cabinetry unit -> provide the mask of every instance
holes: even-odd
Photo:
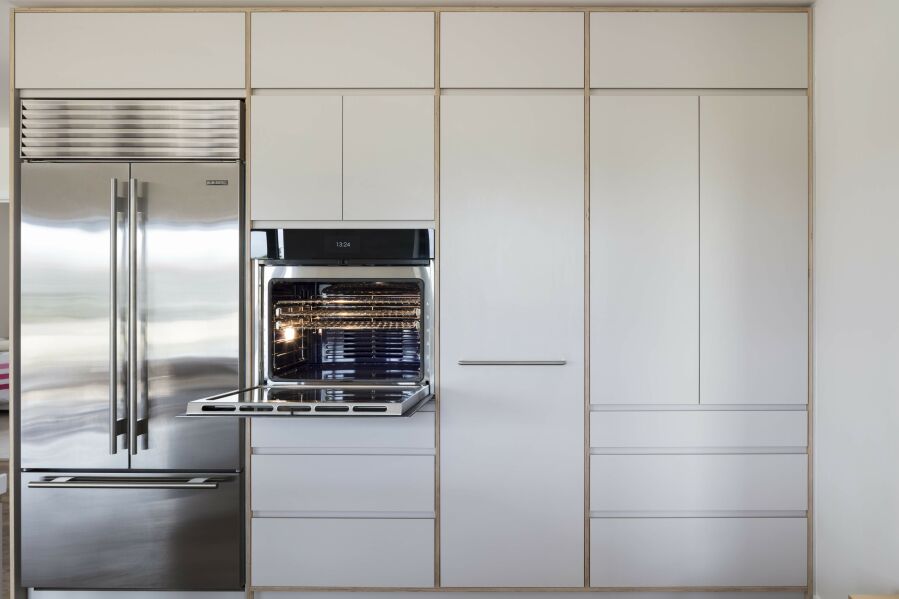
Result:
[[[252,88],[429,88],[434,86],[434,14],[426,12],[266,12],[252,14]]]
[[[443,586],[577,587],[583,584],[583,274],[583,99],[579,96],[448,96],[442,101],[441,253],[441,317],[444,323],[441,340],[441,577]],[[469,361],[562,360],[555,365],[469,365]]]
[[[367,95],[363,96],[299,95],[279,96],[260,95],[253,97],[251,127],[252,152],[250,205],[252,219],[258,221],[304,220],[309,221],[371,220],[434,220],[434,99],[432,95]]]
[[[434,585],[434,546],[435,412],[423,411],[408,418],[359,419],[255,420],[252,424],[251,505],[252,585],[259,587],[428,587]]]
[[[15,15],[15,87],[22,89],[54,88],[81,89],[136,89],[173,88],[180,89],[219,88],[245,90],[245,15],[238,12],[227,13],[201,12],[73,13],[49,12],[45,13],[20,13]]]

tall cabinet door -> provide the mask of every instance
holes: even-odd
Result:
[[[447,96],[441,100],[441,321],[453,324],[441,330],[440,364],[441,440],[441,577],[443,586],[577,587],[584,583],[583,375],[584,275],[583,99],[579,96]]]
[[[808,163],[807,98],[803,96],[718,96],[700,98],[701,145],[700,340],[700,392],[702,404],[803,404],[807,402],[808,342]]]
[[[110,287],[117,264],[123,259],[112,246],[114,232],[122,233],[128,172],[128,164],[77,164],[23,163],[21,169],[21,314],[19,375],[21,394],[21,464],[23,468],[128,468],[128,456],[123,437],[125,412],[123,371],[113,380],[112,364],[122,362],[113,358],[111,336],[117,333],[111,326],[124,312],[124,302],[119,314],[113,314]],[[124,348],[124,327],[119,327],[115,348]],[[116,235],[116,246],[123,239]]]
[[[137,182],[137,321],[137,416],[139,424],[138,450],[131,460],[132,469],[230,470],[240,468],[240,447],[239,423],[215,419],[177,418],[190,400],[235,389],[239,386],[240,292],[240,165],[235,163],[181,164],[132,164],[132,176]]]
[[[698,302],[699,268],[698,97],[683,96],[595,96],[591,98],[591,246],[591,402],[599,404],[696,404],[699,400],[699,325]]]

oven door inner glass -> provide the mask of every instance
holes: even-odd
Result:
[[[423,301],[423,283],[416,280],[390,281],[357,281],[345,279],[333,281],[272,280],[269,291],[269,348],[270,380],[280,382],[303,381],[421,381],[423,377],[422,357]]]

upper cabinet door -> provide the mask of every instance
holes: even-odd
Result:
[[[701,403],[736,404],[803,404],[807,402],[808,342],[808,165],[807,98],[803,96],[701,97],[700,221],[701,225],[700,260],[701,351],[700,374]]]
[[[341,97],[312,95],[308,96],[254,96],[251,106],[251,150],[252,154],[249,198],[252,220],[340,220],[342,213],[341,197],[342,191],[342,138]]]
[[[441,317],[449,326],[440,340],[444,360],[566,360],[573,364],[583,355],[584,169],[583,97],[579,95],[539,95],[453,95],[443,98],[441,106],[441,293]]]
[[[434,12],[296,12],[265,12],[252,14],[252,88],[427,88],[434,86]]]
[[[407,96],[344,96],[343,185],[343,219],[350,220],[433,220],[435,188],[434,173],[434,96],[430,94]]]
[[[15,87],[20,88],[193,88],[218,88],[243,89],[245,85],[245,15],[241,13],[180,12],[91,13],[20,13],[15,15]]]
[[[591,98],[591,352],[591,402],[607,404],[694,404],[698,402],[699,280],[698,98],[689,96],[595,96]]]
[[[598,12],[591,14],[590,84],[592,88],[805,88],[808,84],[808,16],[804,13]]]
[[[583,88],[584,70],[584,12],[447,12],[441,14],[441,88]]]

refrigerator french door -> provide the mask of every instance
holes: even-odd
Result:
[[[22,474],[21,540],[21,585],[48,588],[233,589],[242,587],[241,433],[238,422],[177,418],[189,400],[239,387],[241,240],[241,167],[239,162],[108,162],[26,162],[21,165],[20,451]],[[105,560],[102,570],[82,566],[86,555]],[[188,551],[190,559],[172,559]]]

